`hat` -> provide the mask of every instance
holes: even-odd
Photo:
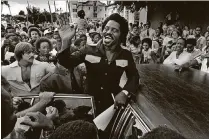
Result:
[[[47,34],[51,34],[52,32],[48,29],[44,31],[44,36]]]

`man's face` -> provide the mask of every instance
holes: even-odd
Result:
[[[51,33],[47,33],[45,36],[46,38],[51,39],[52,38],[52,34]]]
[[[29,63],[33,63],[34,57],[34,53],[32,49],[32,47],[29,51],[25,52],[24,53],[22,56],[22,60],[24,60],[24,61]]]
[[[14,36],[10,36],[12,37],[9,37],[10,43],[12,46],[16,46],[19,42],[19,41],[18,37]]]
[[[187,52],[189,53],[193,52],[194,48],[194,45],[190,44],[187,44]]]
[[[93,41],[95,44],[101,39],[99,35],[97,34],[96,34],[93,39]]]
[[[53,37],[57,42],[61,42],[61,39],[59,35],[55,34]]]
[[[110,48],[115,45],[118,45],[119,44],[120,34],[121,36],[120,28],[120,24],[112,20],[108,21],[108,22],[104,28],[103,33],[103,43],[106,47]]]
[[[180,39],[179,38],[176,45],[176,49],[178,52],[182,52],[184,48],[185,42],[184,40]]]
[[[31,36],[32,40],[37,40],[39,37],[39,35],[37,31],[31,31]]]
[[[133,30],[134,33],[138,33],[138,28],[136,27],[134,27]]]
[[[149,44],[145,42],[143,44],[143,48],[147,51],[149,48]]]
[[[169,28],[165,25],[163,25],[162,30],[163,28],[163,32],[167,32],[167,28]]]
[[[149,26],[151,25],[147,24],[145,26],[146,29],[149,29],[151,27]]]
[[[41,55],[45,56],[48,55],[51,50],[48,42],[42,42],[40,45],[40,46],[39,50]]]
[[[197,27],[195,31],[196,33],[196,35],[200,35],[201,31],[201,28]]]

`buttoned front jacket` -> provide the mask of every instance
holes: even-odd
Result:
[[[95,46],[87,46],[84,48],[75,52],[70,55],[68,51],[66,50],[65,50],[60,53],[59,53],[57,57],[60,64],[62,65],[66,68],[70,69],[84,62],[86,66],[87,71],[88,91],[89,94],[94,96],[96,101],[106,101],[106,103],[108,103],[107,101],[112,100],[111,93],[116,96],[120,91],[125,90],[129,92],[129,94],[135,94],[138,86],[139,81],[139,77],[138,72],[131,53],[127,50],[123,49],[119,46],[117,48],[113,57],[111,61],[109,63],[106,56],[105,51],[102,44],[101,45]],[[122,87],[119,85],[121,77],[124,72],[126,73],[127,79],[127,80],[124,86]],[[110,102],[113,104],[113,101]]]

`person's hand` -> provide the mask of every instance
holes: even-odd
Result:
[[[53,129],[54,126],[52,120],[46,117],[46,116],[39,112],[30,112],[25,115],[29,117],[30,118],[26,118],[20,123],[23,124],[28,125],[32,127],[33,128],[49,129]]]
[[[58,118],[59,116],[59,114],[57,108],[51,106],[46,108],[46,113],[47,111],[46,117],[52,120],[52,121]]]
[[[120,107],[124,108],[125,105],[127,101],[128,97],[127,95],[122,92],[120,92],[120,93],[116,95],[115,100],[115,104],[114,105],[115,109],[118,109]]]
[[[40,101],[48,103],[51,102],[55,94],[54,92],[43,92],[39,94],[40,100]]]
[[[23,102],[22,98],[18,97],[13,97],[13,104],[14,108],[16,108]]]
[[[63,25],[59,30],[60,37],[64,40],[65,39],[69,39],[69,40],[73,38],[74,37],[76,33],[77,25],[75,24],[74,26],[70,25]]]

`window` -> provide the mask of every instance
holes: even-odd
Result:
[[[89,6],[89,11],[91,9]]]
[[[99,10],[102,11],[102,9]]]
[[[97,7],[94,7],[94,12],[97,12]]]
[[[77,9],[73,9],[73,12],[77,12]]]
[[[97,18],[97,13],[94,13],[94,17]]]

